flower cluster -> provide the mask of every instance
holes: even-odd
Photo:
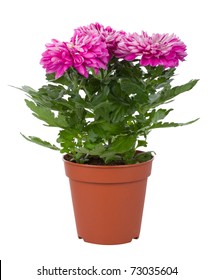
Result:
[[[83,76],[87,78],[91,68],[97,74],[100,69],[106,69],[110,59],[114,56],[120,59],[131,61],[139,59],[141,66],[164,66],[165,68],[178,66],[179,61],[184,61],[186,55],[186,46],[175,34],[154,34],[150,37],[145,31],[140,34],[134,33],[130,34],[123,31],[117,31],[109,27],[105,27],[98,23],[76,28],[73,36],[69,42],[61,42],[55,39],[53,39],[51,44],[46,44],[46,50],[42,55],[41,63],[46,70],[47,73],[55,73],[56,78],[60,77],[71,67]]]

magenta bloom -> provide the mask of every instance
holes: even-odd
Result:
[[[123,59],[132,61],[133,60],[137,57],[141,55],[142,57],[142,51],[147,48],[147,47],[149,44],[149,37],[146,32],[142,32],[142,34],[140,37],[137,33],[129,34],[128,34],[122,38],[122,39],[119,43],[117,49],[115,49],[114,53],[117,58],[123,58]]]
[[[76,34],[71,38],[71,42],[67,44],[72,57],[73,57],[73,63],[74,61],[73,67],[82,75],[86,77],[88,77],[88,73],[87,68],[93,68],[96,74],[97,72],[98,74],[99,69],[107,69],[107,65],[110,59],[106,44],[106,43],[102,41],[100,37],[96,34],[86,34],[85,36],[81,36],[81,35]]]
[[[144,66],[149,65],[153,66],[162,65],[165,67],[174,67],[178,66],[180,59],[180,61],[184,61],[185,56],[187,55],[185,51],[186,51],[186,45],[176,37],[173,33],[172,35],[166,34],[160,35],[162,34],[153,34],[149,41],[150,44],[147,46],[147,50],[144,50],[142,57],[140,61],[140,64]]]
[[[102,41],[106,43],[109,53],[112,54],[117,47],[117,45],[121,40],[122,37],[126,35],[127,34],[123,31],[117,31],[108,26],[106,28],[102,25],[98,23],[93,24],[93,23],[88,26],[78,27],[80,28],[75,29],[75,34],[79,36],[85,36],[89,34],[95,34],[99,35]]]
[[[42,58],[40,62],[46,70],[47,73],[56,73],[55,77],[58,78],[63,75],[63,74],[67,69],[73,65],[73,61],[66,43],[64,42],[59,42],[58,40],[54,39],[53,38],[52,43],[46,44],[47,50],[42,54]]]
[[[52,40],[52,43],[46,45],[47,49],[42,55],[42,58],[40,62],[46,70],[47,73],[56,73],[55,78],[61,77],[68,68],[72,67],[85,77],[88,77],[88,68],[93,68],[96,74],[101,69],[106,69],[109,59],[109,55],[106,44],[101,39],[99,36],[91,34],[80,37],[76,35],[72,38],[70,42],[60,42],[56,40]]]
[[[144,32],[140,35],[136,33],[131,34],[123,38],[123,40],[118,44],[118,48],[115,52],[115,56],[119,58],[123,58],[127,60],[133,60],[137,57],[141,57],[140,61],[140,65],[145,66],[149,65],[154,66],[161,65],[165,67],[175,67],[179,65],[179,60],[183,62],[186,55],[186,45],[181,41],[173,33],[172,35],[166,34],[160,35],[162,34],[154,34],[150,37],[147,33]]]

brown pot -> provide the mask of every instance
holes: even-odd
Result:
[[[152,163],[153,159],[143,163],[129,165],[107,166],[101,166],[73,163],[64,159],[65,170],[66,174],[69,178],[74,211],[78,236],[86,242],[98,244],[119,244],[131,242],[133,238],[136,239],[139,237],[146,190],[147,179],[151,172]]]

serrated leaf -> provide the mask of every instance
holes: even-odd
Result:
[[[56,118],[54,114],[49,108],[48,108],[41,106],[36,105],[33,101],[30,101],[26,99],[25,101],[27,106],[33,111],[33,115],[39,119],[44,121],[50,126],[55,127],[59,127],[64,128],[68,126],[68,124],[65,117],[64,117],[60,112]]]
[[[108,100],[107,101],[108,95],[110,90],[108,86],[105,86],[105,87],[101,89],[99,87],[99,91],[92,95],[90,102],[91,106],[95,108],[95,107],[99,106],[99,104],[107,102]]]
[[[147,141],[143,140],[138,140],[137,148],[140,147],[147,147],[147,143],[148,145]]]
[[[55,126],[57,127],[64,128],[68,127],[68,124],[66,118],[63,114],[64,113],[59,112],[58,113],[57,117],[55,117]]]
[[[93,156],[101,157],[101,156],[104,152],[105,151],[105,147],[102,144],[102,143],[97,144],[93,143],[89,143],[87,142],[84,147],[76,147],[75,150],[76,152]]]
[[[21,90],[22,90],[28,93],[32,93],[30,92],[36,93],[36,89],[35,91],[34,89],[30,87],[25,85],[26,86],[22,86]]]
[[[76,144],[76,140],[78,137],[78,132],[74,129],[67,129],[65,130],[61,130],[58,135],[57,142],[60,143],[61,147],[62,147],[61,152],[64,153],[73,153],[71,152],[75,151]]]
[[[55,125],[55,118],[54,114],[50,109],[42,107],[37,106],[33,101],[30,101],[26,99],[25,101],[27,106],[35,113],[33,115],[41,120],[45,121],[48,125],[53,126]]]
[[[100,119],[104,119],[105,121],[109,121],[109,115],[112,110],[112,104],[107,100],[103,102],[94,107],[94,112],[96,120]]]
[[[160,120],[165,118],[173,109],[165,110],[167,109],[159,109],[156,111],[155,109],[153,112],[151,120],[152,123],[155,123]]]
[[[104,153],[105,149],[105,148],[102,143],[98,143],[100,144],[94,144],[90,147],[89,154],[93,156],[100,156]],[[85,147],[88,148],[88,146]]]
[[[78,132],[74,129],[68,129],[66,130],[61,130],[58,135],[60,136],[58,138],[57,141],[59,143],[63,141],[69,141],[74,140],[72,139],[78,136]]]
[[[106,139],[111,138],[112,136],[120,134],[121,132],[125,132],[124,130],[126,129],[122,128],[120,123],[110,123],[106,121],[102,120],[103,121],[95,121],[91,123],[87,126],[87,132],[89,136],[90,141],[95,142],[97,138]]]
[[[115,110],[111,112],[110,119],[112,123],[117,123],[123,121],[126,116],[126,114],[128,109],[126,106],[126,108],[123,106],[119,105],[119,107],[118,105],[116,109],[115,107]]]
[[[135,155],[136,151],[136,149],[134,148],[130,150],[123,154],[123,159],[126,164],[132,164],[132,161]]]
[[[119,62],[121,63],[116,63],[116,65],[113,65],[113,69],[114,68],[116,67],[118,75],[118,76],[123,77],[133,77],[134,79],[139,78],[139,80],[142,76],[143,72],[139,64],[134,65],[133,62],[124,60],[123,60]]]
[[[140,162],[145,162],[152,159],[153,157],[152,152],[144,152],[137,154],[134,158],[133,163],[138,163],[138,162],[142,163]]]
[[[49,142],[42,140],[40,138],[33,136],[28,136],[28,137],[24,135],[21,133],[22,136],[27,140],[34,143],[45,147],[48,148],[55,150],[61,150],[56,146],[54,145],[49,143]]]
[[[161,128],[175,127],[187,125],[191,124],[197,121],[198,120],[200,119],[198,117],[197,119],[184,123],[167,122],[158,122],[154,124],[150,127],[150,129]]]
[[[57,100],[62,98],[65,93],[66,95],[66,90],[63,86],[59,85],[53,85],[49,84],[47,85],[46,85],[39,89],[38,95],[39,94],[45,94],[46,96],[50,98],[50,100]]]
[[[172,99],[178,95],[184,92],[191,90],[196,84],[199,80],[192,80],[187,83],[180,86],[177,86],[170,89],[164,89],[161,91],[157,93],[157,99],[153,94],[152,99],[150,96],[150,104],[154,107],[164,103]]]
[[[192,80],[187,83],[180,86],[172,87],[174,88],[170,89],[168,94],[171,100],[172,97],[173,98],[178,95],[182,93],[190,90],[196,85],[199,80],[195,80],[197,79],[193,80]]]
[[[85,85],[87,91],[92,95],[93,95],[97,92],[99,91],[101,82],[100,81],[99,79],[92,77],[90,77],[90,81],[88,80],[86,80]]]
[[[107,151],[103,153],[100,155],[100,159],[101,157],[107,165],[112,162],[122,161],[123,160],[122,156],[118,154],[115,152],[113,152]]]
[[[59,78],[55,79],[55,73],[47,74],[46,75],[46,79],[50,82],[54,83],[61,84],[69,86],[71,83],[71,81],[67,72],[65,72],[64,75]]]
[[[88,137],[89,141],[93,143],[97,141],[97,139],[99,136],[95,133],[93,129],[89,129],[91,130],[88,130]]]
[[[134,135],[129,135],[131,136],[125,135],[121,136],[118,136],[112,143],[109,149],[109,151],[114,151],[116,153],[124,153],[128,151],[134,147],[136,142],[136,136]]]
[[[143,84],[138,82],[134,82],[130,80],[127,78],[121,78],[119,81],[121,88],[123,91],[129,94],[136,94],[140,95],[143,100],[146,101],[148,98],[146,93],[145,92],[145,88]]]
[[[123,133],[123,131],[120,124],[118,123],[111,123],[103,121],[101,122],[100,123],[100,127],[102,127],[102,129],[106,132],[112,133],[110,134],[112,135],[117,135],[121,133],[122,131]]]
[[[24,85],[26,86],[22,86],[21,88],[13,86],[10,87],[12,87],[20,90],[28,93],[35,92],[33,93],[37,92],[32,88],[28,86]]]

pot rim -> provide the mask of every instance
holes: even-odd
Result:
[[[63,160],[66,164],[70,164],[70,165],[82,167],[87,168],[98,168],[102,169],[123,168],[137,168],[135,167],[145,165],[153,161],[154,157],[154,155],[150,160],[143,162],[133,164],[119,165],[93,165],[85,163],[85,164],[78,163],[69,161],[65,159],[65,156],[68,154],[64,154],[66,155],[63,155]]]

